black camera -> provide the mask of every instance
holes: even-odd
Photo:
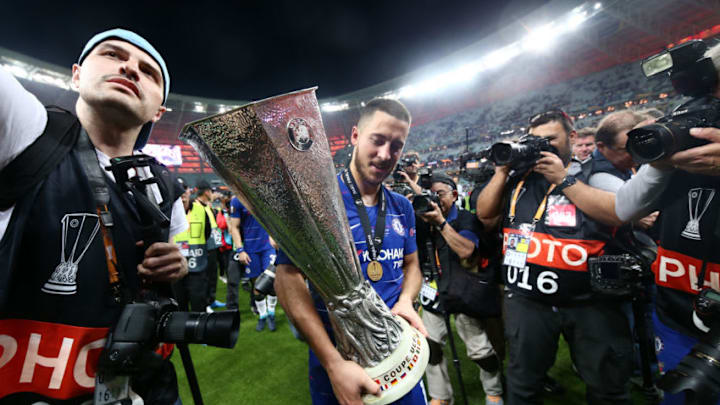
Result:
[[[412,204],[414,211],[419,214],[425,213],[431,211],[432,209],[430,202],[434,202],[435,204],[439,204],[439,197],[436,193],[431,191],[427,189],[423,189],[421,194],[416,194],[413,199]]]
[[[274,264],[270,264],[256,279],[254,285],[254,289],[265,295],[275,295],[274,284],[276,272],[276,268]]]
[[[645,268],[642,260],[635,256],[627,253],[619,255],[606,255],[588,258],[591,288],[596,292],[604,294],[622,297],[630,297],[636,290],[638,285],[643,285],[652,280],[653,274]]]
[[[399,182],[403,181],[403,177],[400,173],[405,171],[405,168],[417,162],[418,160],[416,156],[412,155],[401,158],[393,172],[393,178],[395,182]]]
[[[606,246],[606,255],[588,258],[591,288],[596,292],[619,297],[632,297],[644,289],[644,286],[652,284],[654,280],[654,275],[650,269],[657,256],[657,245],[653,239],[643,232],[633,230],[629,226],[619,228],[614,237]]]
[[[128,375],[157,364],[162,360],[154,351],[158,343],[199,343],[229,348],[234,346],[238,336],[240,319],[238,311],[227,311],[209,314],[204,312],[182,312],[173,298],[169,284],[147,282],[135,297],[125,297],[126,304],[115,327],[108,336],[105,347],[98,360],[98,367],[101,371],[118,375]],[[152,174],[150,168],[155,159],[145,154],[113,158],[106,170],[112,171],[117,183],[123,191],[131,193],[142,225],[142,235],[145,249],[157,242],[167,241],[170,221],[160,208],[160,201],[166,201],[170,188]]]
[[[720,396],[720,332],[720,293],[707,287],[699,293],[694,302],[694,311],[698,318],[710,329],[692,349],[690,353],[683,358],[676,368],[666,373],[660,380],[658,385],[665,390],[674,394],[685,391],[687,404],[712,404],[717,403]]]
[[[98,360],[98,369],[116,374],[132,374],[160,359],[152,352],[159,343],[197,343],[226,348],[232,348],[237,341],[240,319],[238,311],[226,311],[210,313],[200,312],[179,312],[177,303],[171,298],[159,297],[153,300],[132,303],[125,306],[115,327],[108,337],[106,345]]]
[[[489,154],[489,159],[496,165],[501,166],[508,165],[513,169],[517,171],[523,171],[531,167],[542,156],[540,152],[545,151],[551,152],[557,154],[557,149],[550,144],[550,139],[529,134],[522,136],[517,142],[508,143],[502,142],[493,144],[490,149]]]
[[[488,160],[490,149],[479,152],[465,152],[459,156],[459,169],[458,176],[474,184],[480,184],[489,180],[495,174],[495,166],[492,161]]]
[[[634,129],[628,133],[627,149],[637,163],[644,164],[662,159],[683,150],[708,143],[689,134],[690,127],[720,127],[720,100],[712,96],[718,83],[718,73],[711,59],[705,56],[707,45],[701,40],[692,40],[647,58],[642,63],[643,72],[647,78],[664,74],[668,75],[676,91],[693,99],[677,107],[671,114],[659,119],[653,124]]]

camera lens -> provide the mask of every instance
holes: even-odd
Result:
[[[627,149],[636,163],[642,164],[656,161],[675,152],[675,135],[669,127],[661,124],[651,124],[649,125],[634,129],[628,133]]]
[[[158,326],[158,336],[161,341],[169,343],[191,343],[206,344],[217,347],[230,348],[234,347],[238,336],[240,321],[238,310],[211,313],[197,312],[185,312],[175,311],[166,313]]]
[[[490,152],[490,158],[495,164],[500,165],[506,165],[512,162],[512,153],[513,149],[511,144],[505,143],[497,143],[492,146]]]

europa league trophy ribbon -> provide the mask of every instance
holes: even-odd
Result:
[[[366,395],[363,399],[366,404],[385,404],[395,401],[411,390],[421,379],[429,359],[429,350],[425,338],[402,318],[393,315],[363,275],[351,235],[315,93],[313,88],[261,100],[229,111],[187,124],[179,137],[194,147],[202,157],[228,185],[290,258],[313,283],[326,304],[340,352],[348,359],[359,363],[372,379],[381,386],[381,397]]]

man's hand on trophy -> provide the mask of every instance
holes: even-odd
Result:
[[[415,328],[426,337],[429,335],[420,317],[413,307],[411,300],[404,299],[401,297],[391,310],[392,314],[400,316],[406,320],[411,326]]]
[[[180,279],[186,275],[188,271],[188,266],[187,261],[181,253],[177,245],[172,243],[160,242],[155,242],[145,252],[144,260],[137,266],[138,273],[143,277],[151,281],[164,282],[172,282]],[[143,242],[139,241],[135,245],[143,247]]]
[[[438,226],[442,224],[445,220],[439,205],[432,201],[430,201],[431,210],[420,215],[421,219],[425,222],[432,225]]]
[[[355,362],[342,359],[339,359],[333,363],[329,364],[326,370],[331,381],[334,393],[338,401],[341,405],[363,405],[362,396],[367,394],[380,395],[380,386],[373,381],[367,374],[363,368]]]
[[[251,262],[251,259],[247,253],[242,248],[238,248],[235,253],[233,257],[234,260],[246,266]]]
[[[691,128],[690,135],[700,139],[708,140],[709,144],[692,148],[682,151],[676,153],[669,158],[670,162],[675,168],[689,172],[694,173],[716,176],[720,176],[720,129],[714,128]]]

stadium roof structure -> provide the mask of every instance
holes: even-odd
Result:
[[[720,33],[720,0],[613,0],[581,2],[574,0],[555,0],[504,27],[490,36],[429,65],[395,79],[330,99],[320,99],[325,127],[333,153],[346,146],[351,127],[356,121],[359,107],[377,96],[400,98],[412,112],[414,126],[429,122],[513,96],[639,60],[673,45],[695,38],[712,38]],[[246,100],[226,100],[208,99],[171,93],[168,102],[169,111],[154,128],[151,142],[177,144],[177,133],[184,123],[245,104]],[[0,63],[22,79],[63,88],[70,95],[70,70],[0,48]],[[63,101],[68,105],[72,98],[66,96]]]

